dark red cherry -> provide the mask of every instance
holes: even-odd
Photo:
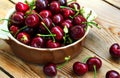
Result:
[[[115,44],[112,44],[109,50],[110,53],[112,57],[120,58],[120,47],[118,43],[113,43]]]
[[[85,21],[86,23],[86,19],[81,15],[76,15],[78,16],[74,17],[73,22],[75,25],[82,25]]]
[[[47,10],[44,10],[40,12],[39,15],[43,18],[45,18],[50,17],[51,19],[52,15],[51,11]]]
[[[10,27],[10,32],[15,35],[18,31],[19,30],[18,26],[13,25],[11,26]]]
[[[43,71],[46,75],[51,77],[56,76],[57,72],[56,65],[54,63],[50,63],[45,65],[44,64]]]
[[[48,5],[48,1],[46,0],[36,0],[36,3],[35,3],[37,11],[40,12],[42,10],[43,10],[47,9]]]
[[[18,40],[23,43],[25,44],[29,44],[30,42],[30,38],[29,34],[28,34],[24,32],[20,32],[19,34],[18,32],[17,39]]]
[[[75,2],[76,3],[72,3],[68,6],[70,7],[74,9],[75,9],[75,5],[77,9],[80,10],[80,5],[79,4]]]
[[[29,6],[28,5],[21,2],[18,2],[15,7],[17,12],[21,12],[25,13],[29,8]]]
[[[61,4],[59,5],[66,6],[67,4],[67,0],[59,0],[57,1]]]
[[[55,38],[57,39],[55,40],[62,40],[64,35],[64,33],[62,29],[58,26],[54,26],[53,28],[52,26],[51,32],[54,34],[56,34]]]
[[[70,29],[70,36],[73,40],[77,40],[83,37],[85,33],[85,32],[84,28],[79,25],[75,25],[77,26],[72,26]]]
[[[11,19],[12,23],[17,24],[17,25],[20,24],[24,23],[24,14],[21,12],[16,12],[12,15]]]
[[[63,29],[65,25],[68,29],[69,28],[73,26],[72,23],[65,21],[63,21],[61,25]]]
[[[120,74],[116,71],[115,70],[111,70],[106,73],[106,78],[120,78]]]
[[[61,14],[57,14],[53,16],[53,22],[56,24],[61,24],[62,23],[64,19],[62,15]]]
[[[30,14],[30,16],[29,14],[25,20],[25,24],[29,27],[33,27],[34,28],[35,26],[36,28],[39,23],[39,18],[37,14]]]
[[[67,19],[64,21],[71,23],[74,21],[71,19]]]
[[[91,57],[87,60],[86,64],[88,65],[88,69],[89,71],[93,71],[94,70],[94,66],[95,66],[97,71],[98,70],[101,68],[102,64],[102,62],[99,58],[95,57]]]
[[[48,40],[46,44],[46,47],[49,48],[56,48],[61,46],[59,42],[53,42],[52,40]]]
[[[25,32],[29,34],[30,34],[31,37],[33,37],[36,32],[37,29],[29,27],[28,27],[24,29],[23,28],[23,32]]]
[[[49,17],[47,18],[43,18],[43,19],[40,24],[39,27],[40,28],[42,32],[41,33],[47,32],[47,30],[42,23],[44,23],[47,27],[49,29],[53,28],[52,27],[52,21]]]
[[[32,48],[33,47],[40,48],[44,48],[45,46],[44,47],[45,42],[44,42],[43,38],[39,37],[35,37],[35,39],[34,37],[31,43]]]
[[[60,9],[60,3],[56,1],[52,1],[54,2],[51,2],[49,7],[51,11],[53,14],[58,13],[59,13]]]
[[[88,67],[87,64],[79,62],[75,62],[73,65],[73,71],[78,75],[83,75],[88,71]]]
[[[61,8],[61,12],[63,16],[63,17],[68,18],[71,16],[72,16],[76,13],[74,11],[67,8],[63,8],[62,10]]]

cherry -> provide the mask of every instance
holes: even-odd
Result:
[[[56,24],[61,24],[63,21],[64,20],[62,15],[61,14],[57,14],[53,16],[53,22]]]
[[[82,25],[85,21],[86,23],[86,19],[81,15],[76,15],[78,16],[74,17],[73,22],[75,25]]]
[[[35,37],[35,39],[34,37],[31,43],[32,48],[33,47],[40,48],[44,48],[45,47],[44,44],[45,43],[43,39],[44,38],[39,37]]]
[[[112,44],[109,50],[109,51],[111,55],[112,56],[118,58],[120,57],[120,47],[118,43],[113,43],[115,44]]]
[[[75,5],[77,9],[80,10],[80,5],[78,3],[74,2],[75,3],[72,3],[68,6],[71,8],[75,9]]]
[[[47,9],[48,5],[48,1],[46,0],[36,0],[36,3],[35,3],[37,11],[40,12],[42,10],[43,10]]]
[[[29,14],[25,20],[25,24],[29,27],[33,27],[34,28],[35,26],[36,28],[39,23],[39,18],[37,14]]]
[[[13,25],[11,26],[10,27],[10,32],[15,35],[19,29],[18,26]]]
[[[66,6],[67,4],[67,0],[59,0],[57,1],[61,4],[59,5]]]
[[[115,70],[111,70],[106,73],[106,78],[120,78],[120,74],[116,71]]]
[[[63,30],[58,26],[54,26],[56,27],[52,27],[51,31],[54,35],[55,34],[57,35],[55,36],[56,40],[62,40],[64,35],[64,34]]]
[[[53,40],[48,40],[46,44],[47,48],[56,48],[61,46],[60,43],[52,41]]]
[[[73,22],[72,19],[67,19],[64,21],[71,23]]]
[[[77,40],[83,37],[85,33],[85,32],[84,28],[79,25],[77,25],[70,28],[70,36],[73,40]]]
[[[101,68],[102,64],[102,62],[99,58],[95,57],[91,57],[87,60],[86,64],[88,65],[88,69],[89,71],[93,71],[94,70],[94,66],[95,66],[97,71],[98,70]]]
[[[29,6],[28,5],[21,2],[18,2],[15,7],[17,12],[21,12],[25,13],[29,8]]]
[[[11,19],[12,23],[17,24],[22,24],[24,21],[24,14],[21,12],[16,12],[12,15]]]
[[[65,25],[66,26],[68,27],[66,28],[69,28],[73,26],[71,22],[70,24],[70,22],[65,20],[66,21],[63,21],[61,25],[63,29]]]
[[[78,75],[83,75],[88,71],[88,67],[87,64],[79,62],[75,62],[73,65],[73,71]]]
[[[44,23],[47,27],[49,29],[53,28],[52,27],[52,21],[49,17],[47,18],[43,18],[43,19],[40,24],[39,27],[41,31],[41,33],[43,33],[47,31],[47,30],[42,23]]]
[[[20,32],[19,34],[18,32],[17,39],[18,40],[21,42],[25,44],[29,44],[30,42],[30,38],[29,34],[28,34],[25,32]]]
[[[54,63],[50,63],[45,65],[44,64],[43,71],[46,75],[51,77],[56,76],[57,72],[56,65]]]
[[[39,15],[43,18],[45,18],[50,17],[51,19],[52,15],[51,11],[47,10],[44,10],[40,12]]]
[[[61,8],[61,12],[63,16],[63,17],[68,18],[71,16],[72,16],[76,13],[72,10],[67,8],[63,8],[62,10]]]
[[[50,8],[51,12],[55,13],[59,13],[60,9],[60,3],[56,1],[54,1],[50,3]]]

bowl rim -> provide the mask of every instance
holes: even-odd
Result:
[[[89,25],[83,37],[76,41],[68,45],[59,47],[57,48],[37,48],[30,46],[27,45],[22,43],[13,37],[10,33],[8,35],[7,33],[8,39],[8,40],[11,39],[14,41],[16,42],[14,43],[16,43],[27,48],[36,50],[40,50],[44,51],[48,50],[53,51],[67,48],[75,45],[80,42],[85,38],[88,33],[90,29]],[[14,11],[15,13],[15,8],[11,8],[13,9],[10,9],[9,13],[6,15],[5,19],[9,19],[10,17],[13,13]],[[6,30],[9,31],[8,26],[8,21],[4,21],[3,25],[6,26]]]

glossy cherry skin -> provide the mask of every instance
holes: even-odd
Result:
[[[67,19],[64,21],[71,23],[74,21],[71,19]]]
[[[65,21],[63,21],[61,25],[63,29],[66,25],[67,28],[69,28],[73,26],[72,23]]]
[[[73,22],[75,25],[82,25],[85,21],[86,23],[86,19],[81,15],[76,15],[78,16],[74,17]]]
[[[67,8],[63,8],[62,10],[61,8],[61,12],[63,16],[63,17],[68,18],[71,16],[72,16],[76,13],[74,11]]]
[[[50,17],[51,19],[52,15],[52,14],[50,10],[43,10],[38,14],[43,18],[45,18]]]
[[[32,48],[33,47],[40,48],[44,48],[45,47],[44,43],[45,45],[44,39],[40,37],[37,37],[33,38],[33,39],[31,43]]]
[[[57,1],[61,4],[59,5],[66,6],[67,4],[67,0],[59,0]]]
[[[56,24],[61,24],[62,23],[64,19],[62,15],[61,14],[57,14],[53,16],[53,22]]]
[[[106,73],[106,78],[120,78],[120,74],[116,71],[115,70],[111,70]]]
[[[28,5],[21,2],[18,2],[15,6],[17,12],[21,12],[25,13],[29,8],[29,6]]]
[[[24,14],[21,12],[16,12],[12,15],[11,20],[13,24],[18,24],[16,25],[20,24],[23,24],[24,22]]]
[[[51,32],[54,34],[56,34],[55,38],[57,39],[55,40],[62,40],[64,35],[64,33],[62,29],[58,26],[54,26],[53,28],[52,26]]]
[[[36,14],[30,14],[30,16],[29,14],[25,20],[25,24],[29,27],[33,27],[34,28],[38,26],[36,25],[38,25],[40,20],[39,19],[38,15]]]
[[[46,44],[46,47],[49,48],[56,48],[61,46],[59,42],[53,42],[52,40],[48,40]]]
[[[10,31],[14,36],[16,34],[19,29],[19,27],[14,25],[10,26]]]
[[[48,29],[51,29],[52,27],[52,21],[49,17],[47,18],[43,18],[43,19],[40,24],[39,27],[41,29],[41,33],[45,33],[46,32],[47,34],[48,31],[47,30],[42,23],[44,23]]]
[[[18,32],[17,39],[18,40],[23,43],[25,44],[29,44],[31,39],[30,38],[29,34],[28,34],[25,32],[20,32],[19,34]]]
[[[102,64],[102,62],[99,58],[95,57],[91,57],[87,60],[86,64],[88,65],[88,70],[90,71],[94,71],[94,67],[95,65],[97,71],[98,70],[101,68]]]
[[[112,44],[109,50],[110,53],[112,57],[120,58],[120,47],[118,43],[113,43],[115,44]]]
[[[47,9],[48,5],[48,1],[46,0],[36,0],[36,1],[35,5],[38,12],[41,12],[39,11],[43,10]]]
[[[75,25],[77,26],[72,26],[70,29],[70,36],[73,40],[77,40],[83,37],[85,33],[85,32],[84,28],[79,25]]]
[[[78,3],[74,2],[75,3],[71,3],[69,6],[70,8],[74,8],[75,5],[79,11],[80,9],[80,5]]]
[[[60,3],[56,1],[52,1],[54,2],[51,2],[49,7],[50,7],[51,12],[53,12],[53,14],[58,13],[59,13],[60,9]]]
[[[50,63],[45,65],[44,64],[43,71],[47,76],[53,77],[56,76],[57,72],[56,65],[54,63]]]
[[[88,67],[87,64],[79,62],[75,62],[73,65],[73,71],[78,75],[83,75],[88,71]]]

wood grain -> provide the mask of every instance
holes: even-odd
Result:
[[[115,6],[120,9],[120,0],[103,0],[109,3],[114,6]]]
[[[101,27],[101,29],[100,30],[94,27],[92,28],[86,38],[84,47],[80,55],[79,55],[67,64],[60,70],[58,70],[58,73],[56,77],[55,78],[93,78],[93,72],[87,72],[85,75],[81,76],[77,76],[77,75],[73,73],[72,67],[73,63],[77,61],[81,61],[81,63],[83,59],[89,56],[94,56],[99,57],[102,61],[103,64],[101,69],[98,71],[97,72],[97,78],[105,78],[105,75],[108,70],[115,70],[119,72],[120,72],[120,59],[116,59],[112,58],[111,57],[109,53],[109,48],[112,44],[116,42],[120,44],[120,22],[119,24],[120,16],[120,10],[109,4],[101,0],[77,0],[81,5],[82,6],[91,8],[97,13],[98,17],[96,20],[96,22],[98,22]],[[27,63],[23,61],[14,55],[11,50],[9,45],[8,45],[4,42],[6,41],[0,40],[0,50],[3,50],[1,51],[0,52],[0,66],[5,69],[5,70],[16,78],[24,77],[25,78],[44,78],[48,77],[43,73],[43,67],[42,65],[38,65]],[[10,8],[14,7],[14,5],[6,0],[0,0],[0,9],[1,15],[0,13],[0,18],[4,18]],[[119,0],[105,0],[119,7]],[[7,75],[4,73],[0,71],[0,75],[6,78],[7,78]],[[14,1],[17,2],[18,0]],[[3,7],[4,6],[6,7]]]

